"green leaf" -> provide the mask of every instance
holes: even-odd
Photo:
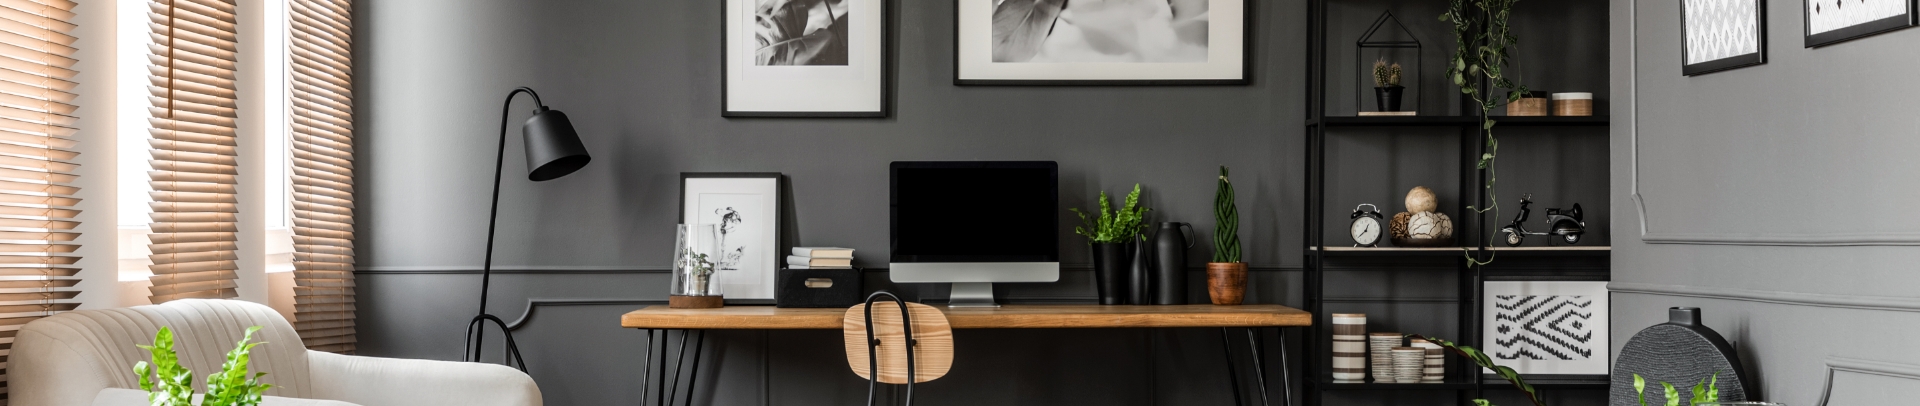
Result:
[[[1483,123],[1483,129],[1490,130],[1496,125],[1497,121],[1489,119]]]
[[[1638,402],[1639,406],[1646,406],[1645,390],[1646,382],[1643,377],[1637,374],[1633,374],[1634,382],[1634,388],[1638,396]]]
[[[1705,378],[1691,388],[1691,393],[1692,395],[1689,404],[1697,404],[1704,403],[1706,400]]]
[[[1664,389],[1664,393],[1666,401],[1666,406],[1679,406],[1680,402],[1680,399],[1678,391],[1672,384],[1665,382],[1660,382]]]

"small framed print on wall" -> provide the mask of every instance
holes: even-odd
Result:
[[[681,173],[681,224],[712,224],[717,230],[717,255],[712,255],[714,264],[713,283],[729,304],[772,304],[775,297],[776,273],[784,256],[780,200],[782,175],[778,173]]]
[[[1493,282],[1484,283],[1482,350],[1497,363],[1513,368],[1522,375],[1606,375],[1610,373],[1609,310],[1607,282],[1569,282],[1559,281]]]
[[[885,117],[890,113],[887,86],[891,72],[886,31],[889,0],[722,0],[725,18],[723,44],[723,117]]]
[[[956,6],[955,85],[1247,85],[1249,0],[1121,0],[1087,1],[1045,0],[953,0]]]
[[[1681,0],[1683,27],[1683,75],[1691,76],[1765,64],[1766,40],[1764,0]]]
[[[1820,47],[1914,26],[1920,23],[1915,9],[1920,7],[1920,0],[1803,0],[1805,5],[1805,46],[1809,48]]]

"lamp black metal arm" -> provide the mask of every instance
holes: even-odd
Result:
[[[566,115],[560,111],[548,109],[530,87],[519,87],[509,93],[503,107],[494,178],[481,292],[478,315],[471,319],[468,326],[465,354],[467,362],[478,362],[481,355],[485,327],[489,323],[499,326],[506,338],[505,362],[525,372],[526,366],[513,339],[512,333],[501,319],[486,312],[487,298],[490,287],[491,266],[499,208],[500,186],[502,178],[508,119],[513,98],[523,92],[534,98],[538,110],[523,124],[523,129],[530,181],[539,182],[566,176],[586,165],[591,159]]]

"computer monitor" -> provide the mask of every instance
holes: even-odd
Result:
[[[1054,162],[892,162],[890,170],[890,279],[897,283],[953,283],[949,307],[995,307],[992,282],[1056,282],[1059,277],[1059,248],[1058,165]]]

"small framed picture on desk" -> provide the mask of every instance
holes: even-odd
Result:
[[[681,224],[713,224],[718,230],[713,282],[729,304],[773,304],[775,298],[776,272],[785,251],[781,239],[780,197],[782,173],[681,173]]]

